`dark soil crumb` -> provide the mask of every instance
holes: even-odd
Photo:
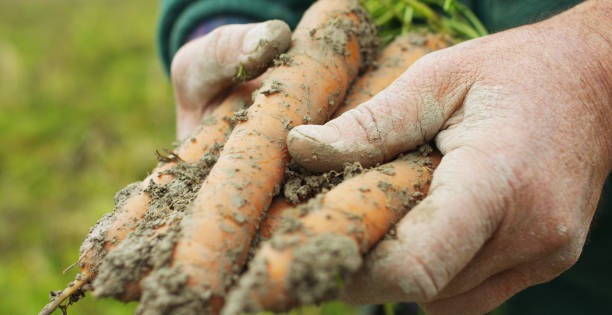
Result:
[[[340,183],[344,180],[352,177],[363,172],[364,168],[357,162],[345,164],[344,168],[341,172],[333,171],[318,173],[309,171],[292,160],[286,167],[283,187],[282,192],[285,199],[293,204],[298,204],[315,196],[320,193],[325,192],[329,190]]]
[[[291,56],[289,54],[283,53],[285,54],[280,54],[273,62],[275,67],[276,66],[291,66],[293,65],[293,61]]]
[[[294,124],[293,126],[292,121],[286,118],[284,118],[280,120],[282,124],[285,129],[290,130],[294,128]]]
[[[290,268],[289,286],[290,290],[289,300],[294,301],[299,305],[308,305],[336,298],[341,291],[346,278],[360,267],[362,262],[358,247],[354,240],[348,236],[325,234],[311,239],[305,244],[295,249],[293,262]]]
[[[248,110],[244,109],[242,109],[235,112],[234,113],[232,118],[232,122],[245,121],[249,120],[248,119]]]
[[[283,85],[281,82],[273,80],[268,84],[264,84],[264,86],[259,92],[264,95],[268,96],[277,93],[281,92],[284,90]]]

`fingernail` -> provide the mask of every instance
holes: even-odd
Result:
[[[256,26],[247,32],[245,39],[243,43],[243,53],[250,53],[254,52],[257,48],[261,46],[259,42],[263,42],[267,41],[270,42],[275,40],[280,35],[283,30],[279,23],[281,24],[283,23],[279,21],[274,20],[260,23]]]
[[[332,127],[324,125],[304,125],[296,127],[291,131],[295,133],[294,136],[302,138],[314,142],[331,145],[339,140],[339,135],[336,129]]]

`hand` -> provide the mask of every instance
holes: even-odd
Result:
[[[434,176],[428,197],[397,224],[397,240],[383,240],[368,257],[364,267],[347,286],[345,300],[354,303],[379,303],[416,300],[430,314],[481,314],[493,309],[520,290],[552,279],[573,265],[580,255],[604,181],[612,166],[612,47],[612,24],[608,19],[612,6],[604,1],[589,1],[547,21],[467,42],[422,58],[386,89],[359,107],[322,126],[298,126],[288,136],[289,149],[294,158],[315,169],[334,168],[351,159],[370,165],[387,160],[433,138],[444,157]],[[312,164],[305,162],[314,152],[326,163]]]
[[[199,125],[203,115],[220,102],[227,93],[234,82],[249,80],[261,74],[275,57],[288,49],[291,39],[291,31],[287,24],[278,20],[273,20],[262,23],[223,26],[204,36],[187,43],[178,51],[173,60],[171,68],[171,75],[174,88],[177,107],[177,139],[182,139],[190,135],[193,130]],[[242,71],[240,79],[236,80],[239,71]]]

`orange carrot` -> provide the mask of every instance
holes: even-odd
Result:
[[[290,127],[307,122],[320,123],[325,122],[341,101],[351,83],[371,51],[376,40],[375,31],[366,13],[355,0],[319,0],[307,11],[293,34],[292,45],[283,64],[269,70],[263,87],[258,93],[248,113],[248,120],[237,125],[227,142],[217,162],[211,171],[182,222],[182,237],[178,240],[172,256],[170,268],[153,271],[144,281],[139,314],[155,310],[162,313],[183,312],[218,312],[223,304],[225,292],[244,264],[249,246],[264,211],[269,205],[276,187],[281,183],[285,165],[289,157],[284,140]],[[175,283],[168,283],[169,276],[185,279],[185,287],[177,292]],[[164,303],[159,303],[162,293]]]
[[[305,207],[293,207],[281,198],[275,199],[261,229],[262,236],[267,240],[279,230],[302,225],[306,231],[294,232],[277,235],[273,242],[293,244],[294,249],[306,243],[316,244],[318,236],[324,237],[328,233],[340,235],[347,231],[346,224],[350,226],[349,230],[356,232],[355,218],[374,210],[380,222],[374,225],[365,225],[367,233],[352,236],[353,242],[344,238],[346,248],[360,248],[361,254],[371,247],[404,212],[390,212],[388,207],[386,215],[396,215],[390,220],[381,222],[385,215],[378,212],[378,204],[390,205],[398,202],[397,195],[378,195],[382,200],[369,197],[371,203],[361,204],[364,200],[363,195],[371,191],[372,187],[368,187],[367,183],[376,184],[375,174],[366,174],[349,180],[349,184],[344,183],[327,194],[316,209],[320,209],[317,215],[312,214],[301,220],[296,219],[305,212]],[[292,272],[289,265],[297,259],[292,249],[285,250],[274,248],[274,243],[268,241],[259,252],[251,266],[250,274],[258,273],[266,275],[257,277],[248,274],[240,282],[240,287],[232,292],[225,313],[233,314],[240,310],[250,312],[265,310],[286,311],[293,306],[317,302],[327,293],[312,287],[306,287],[307,292],[299,291],[300,283],[288,281]],[[361,76],[353,85],[344,102],[334,114],[334,118],[368,100],[374,95],[381,91],[398,77],[414,62],[431,51],[446,47],[451,44],[445,37],[432,34],[422,35],[413,33],[397,38],[385,48],[373,67]],[[415,173],[402,162],[395,161],[383,167],[391,167],[398,177],[409,180]],[[425,183],[420,192],[425,193],[431,173],[424,173],[424,177],[419,179],[421,183]],[[430,158],[415,157],[413,162],[426,163]],[[333,291],[336,279],[331,279],[332,288],[327,283],[327,290]],[[350,266],[351,257],[341,257],[339,261],[345,260]],[[324,252],[316,250],[310,254],[325,256]],[[402,186],[402,182],[394,182],[396,191]],[[371,232],[366,228],[385,227]],[[435,164],[439,162],[439,156],[432,157]],[[297,282],[309,282],[308,279],[297,279]],[[325,241],[334,242],[333,237]],[[349,201],[356,201],[360,204],[353,204]],[[337,198],[335,202],[325,202]],[[290,296],[297,293],[300,297]],[[358,256],[353,257],[353,264]],[[335,249],[341,253],[340,248]],[[416,197],[421,197],[417,192]]]
[[[152,197],[145,191],[150,182],[160,185],[166,184],[174,180],[174,175],[165,172],[177,165],[179,160],[191,164],[197,163],[201,156],[216,143],[222,143],[231,130],[231,123],[229,119],[236,111],[244,108],[251,103],[251,94],[259,86],[259,79],[242,84],[208,115],[204,118],[202,126],[194,132],[194,136],[185,140],[175,151],[170,153],[152,172],[149,176],[135,186],[128,186],[131,193],[117,205],[114,211],[103,218],[92,229],[80,250],[79,266],[81,272],[78,276],[78,280],[73,283],[42,310],[39,314],[49,314],[58,307],[61,303],[72,295],[79,293],[83,287],[97,276],[97,267],[103,257],[123,240],[136,228],[136,222],[143,219]],[[138,297],[139,293],[136,289],[130,290],[128,287],[122,300],[132,300]]]
[[[450,46],[450,41],[443,35],[410,33],[398,37],[385,48],[372,66],[356,80],[350,89],[344,101],[338,108],[332,118],[336,117],[368,100],[374,95],[380,92],[396,79],[411,65],[417,60],[429,52]],[[260,233],[264,240],[270,238],[282,225],[284,215],[295,216],[296,208],[282,197],[277,197],[273,201],[260,228]]]
[[[223,314],[237,314],[243,312],[255,312],[265,310],[279,312],[287,311],[295,306],[316,303],[332,298],[340,291],[343,280],[360,266],[362,257],[399,219],[427,193],[433,171],[442,157],[436,152],[426,157],[417,152],[399,158],[391,162],[345,181],[327,193],[312,200],[299,211],[308,213],[302,217],[297,217],[262,246],[249,266],[249,270],[240,280],[237,288],[230,293]]]

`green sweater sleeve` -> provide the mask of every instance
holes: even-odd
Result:
[[[298,23],[304,10],[311,4],[314,0],[285,0],[281,1],[267,0],[162,0],[157,34],[158,38],[158,49],[164,66],[167,72],[174,55],[186,41],[189,35],[198,24],[211,17],[227,15],[236,16],[243,16],[256,21],[262,21],[272,19],[278,19],[283,20],[293,27]]]
[[[583,1],[575,0],[518,0],[514,1],[506,0],[469,0],[468,3],[479,17],[483,23],[491,33],[500,31],[521,25],[533,23],[547,18],[570,8]]]
[[[285,0],[281,1],[269,0],[161,0],[161,9],[158,27],[158,49],[164,66],[167,71],[175,53],[186,41],[192,30],[200,23],[211,17],[227,15],[236,16],[242,16],[257,21],[262,21],[272,19],[280,19],[285,21],[293,28],[299,21],[303,12],[314,0]],[[480,18],[491,33],[522,25],[539,21],[576,5],[581,0],[519,0],[515,1],[501,0],[461,0],[471,7]]]

